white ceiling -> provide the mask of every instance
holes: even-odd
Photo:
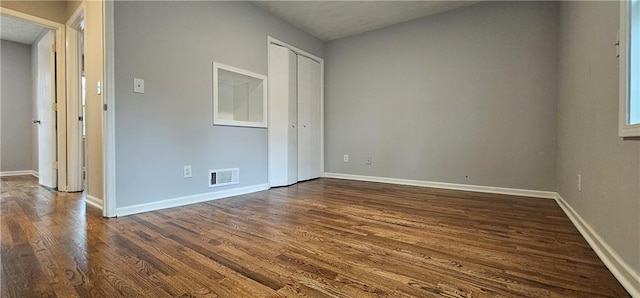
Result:
[[[433,14],[477,3],[479,1],[251,1],[256,5],[268,11],[278,17],[314,36],[324,41],[329,41],[377,29]]]
[[[41,33],[45,28],[41,26],[31,23],[10,17],[2,16],[0,19],[0,39],[7,40],[25,44],[31,44],[38,38]]]

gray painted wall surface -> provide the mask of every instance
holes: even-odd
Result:
[[[267,35],[271,36],[322,57],[324,46],[321,42],[248,2],[127,2],[115,2],[116,162],[117,208],[207,192],[267,183],[267,129],[212,126],[212,61],[267,75]],[[240,167],[240,184],[223,188],[208,189],[208,169]],[[145,79],[145,94],[133,93],[133,77]],[[193,178],[182,179],[183,165],[193,165]]]
[[[32,88],[31,57],[31,46],[1,39],[1,61],[2,65],[1,72],[1,125],[1,166],[0,171],[19,171],[32,169]]]
[[[558,13],[557,4],[545,2],[487,2],[331,42],[326,46],[325,121],[325,165],[328,172],[539,190],[555,190],[557,58],[557,36]],[[374,159],[371,166],[364,165],[368,154]],[[350,154],[350,163],[343,163],[343,154]]]
[[[623,141],[618,136],[618,62],[614,45],[619,25],[619,2],[562,2],[560,12],[559,78],[558,101],[558,189],[560,194],[635,271],[640,272],[640,141]],[[582,192],[577,191],[577,174],[582,174]]]

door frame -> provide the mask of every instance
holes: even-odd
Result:
[[[85,4],[83,1],[66,23],[67,67],[67,88],[68,94],[67,113],[68,117],[67,126],[67,144],[68,156],[67,160],[68,186],[68,191],[83,191],[82,167],[84,156],[83,152],[82,129],[84,118],[82,122],[74,120],[81,114],[82,87],[81,83],[82,71],[82,56],[80,38],[81,22],[84,21],[85,9]],[[87,203],[91,203],[88,199]]]
[[[270,70],[270,45],[273,44],[287,48],[298,55],[301,55],[320,63],[320,86],[321,90],[320,99],[320,132],[321,136],[320,141],[320,158],[321,156],[320,173],[321,177],[324,177],[325,173],[324,158],[324,59],[289,44],[275,38],[271,36],[267,36],[267,45],[268,73]],[[269,128],[270,123],[267,123],[268,142],[267,163],[267,178],[270,184],[271,179],[268,177],[272,165],[269,162],[269,155],[271,150],[271,131]],[[271,105],[270,98],[268,98],[268,107]],[[268,112],[270,113],[270,108],[267,108]],[[268,80],[269,84],[272,80]],[[269,90],[270,86],[268,86]]]
[[[114,0],[101,0],[103,7],[103,67],[103,106],[104,104],[102,122],[103,166],[103,217],[116,217],[116,162],[115,158],[116,154],[115,137],[115,59],[114,36]]]
[[[10,9],[0,7],[0,15],[12,17],[50,29],[55,32],[56,52],[56,60],[55,64],[56,76],[56,103],[57,121],[56,126],[59,128],[67,128],[66,97],[66,58],[65,39],[66,29],[64,24],[59,23]],[[55,151],[52,153],[54,157],[54,172],[57,170],[57,178],[54,187],[57,187],[59,191],[67,191],[67,134],[66,129],[54,129],[53,133],[55,134],[54,139],[56,140],[57,156]],[[57,162],[57,169],[55,166]]]

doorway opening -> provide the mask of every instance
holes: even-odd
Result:
[[[30,133],[34,139],[31,144],[32,158],[31,174],[38,176],[39,183],[44,186],[61,191],[67,191],[67,182],[66,109],[66,56],[64,35],[65,35],[64,25],[21,12],[5,8],[0,8],[3,36],[10,31],[5,22],[13,22],[19,26],[26,26],[36,30],[36,37],[31,40],[31,62],[33,62],[31,73],[32,88],[29,97],[31,102],[32,114],[24,116],[18,123],[27,123],[32,126]],[[21,30],[14,30],[18,36],[25,32]]]
[[[47,21],[41,22],[36,18],[2,9],[1,35],[3,51],[3,63],[2,67],[3,77],[2,143],[3,163],[1,171],[2,176],[30,174],[37,177],[39,184],[55,190],[59,186],[58,157],[58,123],[60,119],[57,113],[59,95],[65,90],[59,90],[58,54],[57,50],[59,26]]]

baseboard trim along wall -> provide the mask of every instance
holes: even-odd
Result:
[[[476,192],[501,194],[551,199],[556,199],[556,192],[508,188],[484,186],[437,182],[414,180],[391,178],[368,176],[334,173],[325,173],[323,177],[331,178],[375,182],[377,182],[404,185],[417,186],[435,188]]]
[[[30,170],[23,170],[21,171],[8,171],[0,172],[0,177],[16,176],[31,175],[37,178],[38,178],[38,174],[36,171]]]
[[[103,210],[103,200],[90,195],[86,195],[86,204],[97,208],[101,210]]]
[[[558,204],[598,256],[617,279],[630,294],[633,297],[640,297],[640,277],[590,226],[557,192],[506,188],[483,186],[448,183],[413,180],[368,176],[355,175],[335,173],[325,173],[323,177],[330,178],[395,184],[467,191],[501,194],[541,198],[554,199]]]
[[[205,193],[168,199],[160,201],[141,204],[118,208],[116,210],[116,216],[123,216],[158,210],[182,206],[230,197],[252,193],[269,189],[269,184],[260,184],[256,185],[231,189],[222,191]]]
[[[628,292],[634,297],[640,297],[640,276],[611,248],[575,210],[564,200],[560,194],[557,193],[556,200],[567,216],[603,262]]]

